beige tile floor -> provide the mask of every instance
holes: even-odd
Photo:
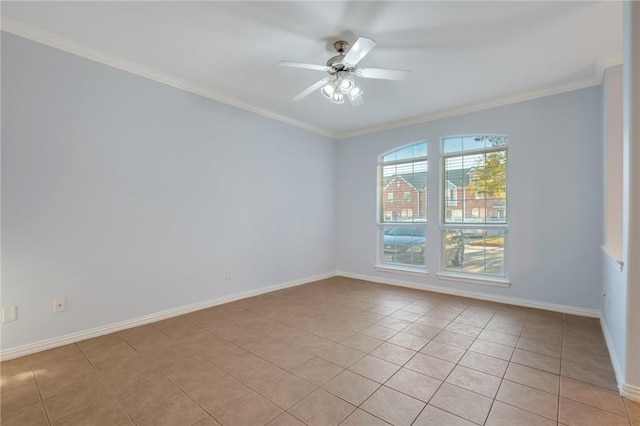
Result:
[[[598,320],[340,278],[331,279],[246,299],[1,363],[1,422],[3,426],[70,425],[322,425],[571,425],[640,425],[640,404],[620,398]]]

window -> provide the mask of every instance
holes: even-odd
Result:
[[[378,254],[378,267],[389,267],[396,270],[417,271],[426,272],[426,246],[427,200],[427,142],[416,143],[379,156],[378,166],[378,201],[377,228],[379,245]],[[398,192],[403,198],[397,197],[397,202],[393,204],[393,192]]]
[[[487,135],[444,138],[442,147],[443,157],[442,244],[443,249],[442,262],[443,275],[466,277],[501,282],[506,282],[507,272],[505,252],[507,236],[507,144],[508,140],[506,136],[488,136]],[[451,191],[454,187],[457,195],[455,200]]]

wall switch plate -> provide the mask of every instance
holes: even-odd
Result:
[[[66,301],[64,297],[60,298],[55,298],[53,301],[53,312],[55,313],[62,312],[66,310]]]
[[[233,276],[233,274],[231,269],[227,269],[226,271],[226,275],[225,276],[226,280],[231,280]]]
[[[1,312],[2,320],[1,318],[2,323],[14,321],[17,319],[17,306],[15,305],[9,305],[11,306],[6,306],[2,307],[2,314]]]

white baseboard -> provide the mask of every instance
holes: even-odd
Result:
[[[19,357],[115,332],[151,323],[230,302],[282,289],[305,284],[335,276],[339,276],[397,286],[418,289],[494,302],[541,309],[583,316],[600,317],[600,312],[595,310],[508,297],[497,296],[425,284],[418,284],[407,281],[355,274],[342,271],[335,271],[275,285],[233,294],[193,304],[178,307],[148,315],[114,323],[99,327],[36,342],[0,351],[0,361],[8,360]],[[636,388],[627,390],[630,395],[640,394]]]
[[[640,387],[633,386],[625,383],[623,372],[619,364],[606,323],[600,311],[596,310],[577,307],[510,297],[491,295],[425,284],[419,284],[402,280],[382,278],[378,277],[351,273],[337,270],[336,275],[344,277],[416,289],[483,300],[500,303],[540,309],[588,317],[599,318],[606,343],[615,373],[619,391],[621,395],[631,400],[640,401]]]
[[[616,376],[616,380],[618,385],[618,389],[621,395],[623,394],[623,389],[625,381],[623,371],[618,361],[617,353],[616,352],[604,317],[600,317],[600,323],[601,327],[612,365]]]
[[[325,273],[275,285],[246,291],[188,305],[182,306],[159,312],[139,317],[65,335],[28,344],[0,351],[0,361],[12,359],[88,339],[147,324],[189,313],[230,302],[251,297],[278,290],[305,284],[335,276],[335,272]]]
[[[452,295],[465,297],[494,302],[546,310],[576,315],[596,318],[600,318],[601,314],[598,310],[584,308],[530,300],[510,297],[492,295],[426,284],[419,284],[412,282],[394,279],[389,279],[372,276],[356,274],[337,270],[336,274],[340,276],[391,285],[417,289]]]
[[[631,400],[638,402],[640,402],[640,387],[632,386],[627,384],[623,384],[621,388],[621,395]]]
[[[600,322],[601,326],[610,357],[612,365],[614,369],[619,392],[622,396],[634,401],[640,402],[640,387],[633,386],[625,383],[624,373],[618,361],[617,355],[604,317],[601,317]]]

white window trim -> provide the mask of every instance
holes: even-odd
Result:
[[[463,273],[458,273],[450,271],[442,271],[437,273],[437,277],[443,280],[460,282],[492,286],[501,287],[510,287],[511,282],[508,278],[496,277],[490,277],[473,274]]]
[[[476,284],[480,284],[504,287],[509,287],[511,282],[509,278],[508,267],[509,263],[508,259],[509,249],[508,251],[509,239],[507,238],[509,230],[506,224],[501,225],[491,224],[461,224],[461,226],[456,225],[454,229],[497,229],[504,230],[505,235],[504,258],[504,269],[505,277],[471,273],[469,272],[446,270],[446,257],[444,253],[445,248],[442,234],[445,229],[451,229],[454,227],[440,226],[441,256],[441,261],[440,270],[436,275],[440,278],[452,281],[465,282]]]
[[[608,259],[613,262],[619,272],[623,271],[624,262],[622,260],[618,259],[616,255],[612,254],[612,253],[605,245],[601,245],[601,248],[605,254]]]
[[[384,227],[403,226],[425,226],[425,235],[427,235],[427,224],[428,220],[415,222],[404,222],[392,221],[386,222],[381,220],[384,216],[382,209],[382,189],[377,185],[376,192],[376,230],[377,234],[376,255],[376,263],[374,267],[377,271],[390,272],[423,277],[428,275],[426,251],[427,251],[428,237],[425,240],[425,264],[420,266],[389,263],[385,263],[383,257],[384,235],[383,231]],[[383,162],[384,156],[407,147],[423,143],[427,144],[427,140],[409,143],[379,155],[377,159],[377,170],[379,171],[380,167],[425,161],[428,169],[428,155],[414,157],[398,160]],[[381,182],[379,174],[377,183]]]
[[[446,222],[446,198],[445,194],[440,194],[439,200],[440,208],[440,271],[435,275],[440,279],[452,281],[501,287],[509,287],[511,283],[508,270],[508,248],[509,242],[507,237],[508,233],[508,223],[468,222]],[[446,248],[443,237],[443,234],[446,229],[462,229],[460,228],[477,229],[497,229],[504,230],[505,235],[504,256],[504,277],[447,270],[446,259]],[[508,156],[508,150],[509,144],[497,147],[452,152],[444,153],[444,141],[449,138],[475,136],[509,136],[497,134],[474,134],[472,135],[452,135],[441,138],[440,145],[440,174],[439,191],[446,191],[445,184],[445,162],[447,158],[464,155],[484,154],[493,152],[506,151]],[[509,181],[508,176],[509,172],[507,167],[507,180],[505,189],[507,194],[509,193],[508,186]],[[506,198],[508,201],[508,194]]]
[[[377,271],[397,273],[406,275],[424,277],[428,276],[430,274],[426,268],[422,268],[407,266],[398,265],[389,263],[390,264],[377,264],[374,266]]]

